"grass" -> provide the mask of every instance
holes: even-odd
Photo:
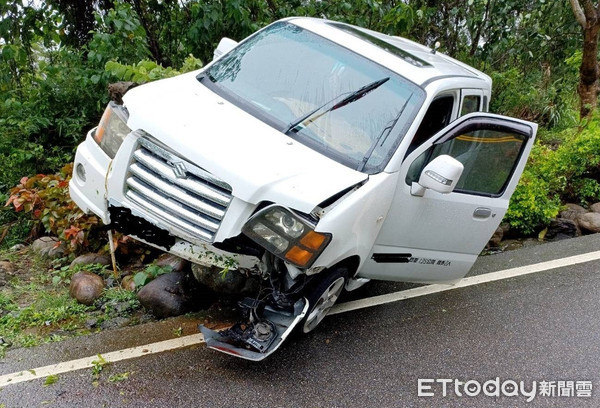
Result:
[[[32,347],[44,342],[55,342],[63,338],[55,332],[74,331],[82,325],[90,308],[86,306],[79,304],[66,293],[59,293],[62,291],[47,291],[39,285],[31,283],[25,286],[14,286],[13,297],[27,290],[27,305],[22,305],[23,300],[18,297],[12,298],[3,293],[0,311],[0,331],[3,335],[4,340],[16,346]]]
[[[7,284],[0,289],[0,358],[9,347],[32,347],[43,343],[60,341],[69,337],[90,333],[92,329],[86,327],[86,321],[93,317],[98,325],[107,320],[117,317],[129,317],[141,313],[141,306],[135,293],[116,287],[106,288],[101,298],[92,306],[82,305],[69,296],[69,282],[74,273],[85,269],[107,277],[111,273],[100,265],[77,265],[72,268],[68,266],[70,259],[62,258],[50,262],[30,255],[25,251],[14,252],[3,249],[0,253],[0,260],[8,260],[15,266],[15,274],[7,277]]]
[[[101,304],[101,308],[107,317],[124,317],[141,308],[141,305],[135,293],[118,287],[114,287],[105,289],[102,297],[98,303]]]
[[[46,387],[47,387],[54,384],[58,381],[58,376],[56,375],[49,375],[45,380],[43,386]]]

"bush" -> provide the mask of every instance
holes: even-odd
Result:
[[[201,60],[189,55],[185,60],[180,70],[176,70],[170,67],[165,68],[158,64],[152,61],[146,60],[141,61],[136,64],[130,65],[119,63],[115,61],[108,61],[105,66],[105,70],[114,78],[120,81],[131,81],[141,84],[164,78],[169,78],[187,72],[200,69],[203,65]]]
[[[99,244],[99,239],[89,235],[93,228],[99,224],[99,219],[94,215],[85,215],[69,197],[68,185],[72,172],[72,163],[63,167],[60,172],[54,175],[39,174],[30,178],[24,177],[18,185],[10,190],[10,195],[5,206],[11,206],[16,213],[24,213],[23,218],[28,218],[35,224],[41,224],[47,233],[57,236],[71,252],[77,252],[83,249],[97,248]]]
[[[509,208],[505,216],[504,221],[509,223],[512,229],[524,235],[530,235],[547,225],[558,214],[561,205],[558,197],[549,191],[549,183],[536,175],[536,168],[525,170],[517,187],[511,199]]]
[[[170,265],[161,266],[154,264],[150,264],[142,271],[138,272],[134,275],[133,280],[137,289],[142,287],[151,281],[164,274],[171,273],[173,269]]]
[[[565,131],[566,135],[565,140],[554,153],[551,161],[547,162],[544,171],[552,174],[552,188],[559,193],[562,200],[566,202],[575,202],[585,206],[600,199],[600,116],[598,114],[579,129],[573,129]]]
[[[97,122],[108,97],[106,91],[106,80],[93,79],[97,71],[84,66],[81,61],[83,54],[72,50],[63,49],[50,54],[39,62],[37,72],[22,79],[23,86],[11,89],[4,93],[4,99],[0,106],[0,159],[3,164],[3,170],[0,174],[0,187],[4,193],[25,175],[56,172],[66,163],[72,160],[75,146],[86,136],[84,130]]]
[[[66,163],[72,161],[75,147],[85,136],[85,130],[97,124],[108,100],[106,89],[110,76],[104,69],[105,63],[111,59],[126,63],[133,63],[149,56],[145,30],[129,4],[117,1],[113,9],[96,13],[96,29],[92,32],[91,40],[83,47],[75,49],[60,42],[61,28],[52,25],[61,19],[49,8],[27,6],[18,10],[37,16],[17,23],[24,23],[23,31],[31,30],[28,42],[24,43],[16,38],[1,37],[4,30],[12,27],[4,17],[10,18],[9,14],[0,17],[0,21],[5,23],[0,30],[0,89],[2,97],[0,104],[0,159],[3,165],[0,174],[0,192],[4,193],[24,176],[29,176],[40,173],[49,174],[56,172]]]
[[[545,77],[538,71],[526,75],[514,68],[503,72],[492,72],[491,76],[494,84],[490,110],[505,115],[517,117],[535,122],[542,126],[550,129],[555,127],[562,128],[575,125],[577,116],[575,94],[576,77],[568,79],[563,78],[552,81],[550,77]]]
[[[556,216],[560,208],[560,203],[573,202],[586,206],[600,199],[600,115],[597,115],[582,126],[544,134],[544,138],[561,144],[554,149],[539,142],[534,147],[523,175],[512,199],[505,219],[516,230],[527,235],[548,225],[549,221]]]

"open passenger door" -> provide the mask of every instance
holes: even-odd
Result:
[[[372,252],[361,273],[361,277],[376,279],[421,282],[453,282],[463,277],[470,269],[477,257],[501,222],[525,165],[534,141],[538,125],[526,121],[485,113],[477,112],[461,117],[410,153],[401,166],[397,189],[385,223],[377,238]],[[462,173],[455,181],[438,174],[442,157],[451,157],[452,162],[462,164]],[[453,183],[449,193],[448,183]],[[437,182],[440,188],[434,188]]]

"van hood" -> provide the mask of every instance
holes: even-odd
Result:
[[[365,180],[368,176],[334,161],[292,139],[239,108],[208,89],[196,79],[197,71],[172,78],[151,83],[130,90],[123,98],[129,113],[128,126],[133,130],[141,129],[158,139],[180,156],[197,165],[231,185],[234,196],[249,203],[256,204],[262,201],[269,201],[307,213],[311,212],[318,204],[342,190]]]

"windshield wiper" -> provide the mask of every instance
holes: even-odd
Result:
[[[391,78],[389,76],[370,83],[349,94],[340,101],[325,109],[328,106],[334,101],[347,93],[339,95],[330,101],[296,120],[289,124],[287,128],[283,131],[285,135],[292,131],[297,131],[297,127],[302,124],[304,128],[316,120],[329,112],[333,111],[347,105],[360,99],[386,82]]]

